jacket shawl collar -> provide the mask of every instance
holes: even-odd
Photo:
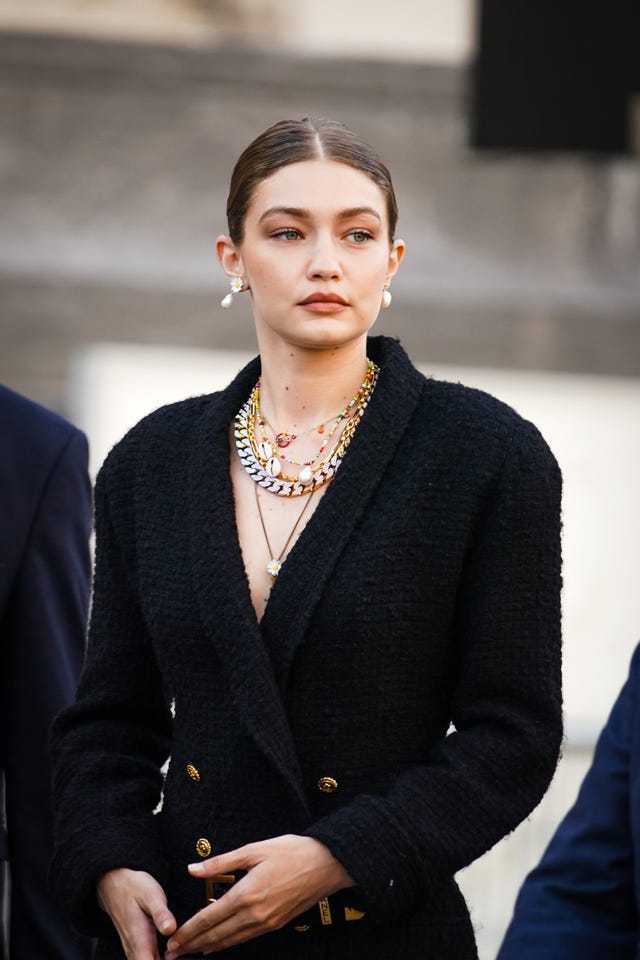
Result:
[[[191,452],[189,501],[193,575],[204,627],[224,663],[233,700],[254,740],[288,783],[306,820],[310,812],[283,700],[288,675],[297,649],[304,641],[307,627],[341,554],[378,487],[415,410],[425,382],[396,341],[382,336],[368,340],[368,356],[380,366],[379,380],[368,407],[350,445],[343,464],[326,491],[290,553],[273,588],[261,625],[256,620],[239,546],[229,470],[229,430],[232,419],[259,376],[259,359],[253,360],[222,393],[213,395],[196,429],[194,446]]]

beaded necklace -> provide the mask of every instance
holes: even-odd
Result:
[[[307,428],[297,435],[286,431],[277,431],[263,414],[260,414],[260,426],[268,425],[274,434],[275,443],[280,449],[288,446],[298,438],[312,432],[316,432],[323,436],[327,424],[336,419],[337,415],[332,416],[318,425]]]
[[[340,426],[354,408],[362,402],[370,393],[377,369],[373,363],[367,359],[367,367],[364,379],[354,396],[340,413],[336,415],[335,422],[317,452],[312,458],[302,461],[294,459],[282,453],[281,449],[275,450],[264,428],[267,421],[260,411],[260,392],[261,380],[258,381],[250,398],[255,411],[255,420],[260,428],[261,439],[256,450],[259,459],[263,461],[269,473],[275,477],[282,472],[282,461],[304,468],[301,472],[303,477],[308,475],[310,469],[323,463],[322,456],[330,441]],[[297,438],[289,433],[279,432],[275,438],[276,447],[280,448],[288,445]],[[331,450],[326,459],[330,459],[332,452]],[[286,438],[286,442],[281,442],[280,438]]]
[[[264,440],[256,441],[255,428],[258,421],[256,401],[259,401],[259,381],[235,417],[234,436],[238,455],[245,470],[254,481],[269,492],[286,497],[295,497],[309,494],[329,481],[335,474],[364,412],[377,382],[379,368],[369,360],[364,382],[348,406],[352,412],[346,425],[336,442],[322,460],[305,463],[297,477],[284,474],[280,461],[269,442]]]
[[[291,458],[282,452],[282,448],[287,446],[298,438],[295,434],[278,433],[275,438],[275,443],[278,448],[277,453],[278,459],[283,460],[288,463],[299,466],[310,466],[315,461],[321,458],[323,453],[331,439],[342,422],[344,418],[340,414],[336,419],[330,430],[316,454],[310,460],[304,461],[299,461]],[[259,412],[259,395],[256,406],[257,411],[256,420],[260,428],[261,442],[272,446],[268,436],[264,428],[267,421]],[[282,437],[286,437],[286,442],[280,442]]]
[[[356,393],[342,411],[315,427],[308,428],[300,436],[315,430],[322,435],[325,427],[331,420],[335,421],[316,454],[310,459],[303,461],[295,460],[282,453],[281,449],[288,446],[297,439],[299,435],[291,434],[286,431],[275,431],[275,444],[278,449],[278,458],[296,466],[312,466],[314,462],[320,459],[331,439],[342,423],[349,415],[354,408],[370,390],[375,374],[375,364],[367,358],[367,367],[364,379]],[[256,417],[260,430],[262,443],[271,445],[271,452],[263,459],[267,460],[273,455],[274,449],[265,430],[268,421],[261,411],[260,404],[260,396],[261,380],[259,379],[254,389]]]

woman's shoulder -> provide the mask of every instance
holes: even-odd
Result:
[[[438,379],[415,366],[397,340],[387,337],[375,337],[368,340],[369,355],[390,375],[384,397],[390,409],[402,415],[402,411],[411,410],[410,418],[412,442],[418,445],[435,442],[451,463],[475,464],[478,469],[490,473],[500,468],[510,456],[519,456],[544,472],[558,469],[555,459],[537,427],[508,404],[483,390],[456,382]]]
[[[460,383],[442,380],[427,376],[420,406],[422,417],[427,421],[431,418],[437,420],[439,429],[448,436],[470,448],[501,454],[516,449],[535,459],[555,464],[555,459],[548,445],[537,426],[504,401],[483,390]]]
[[[402,395],[402,405],[412,404],[417,397],[413,426],[443,438],[447,437],[455,442],[487,449],[504,447],[520,440],[547,447],[536,427],[508,404],[485,391],[462,383],[439,379],[418,368],[410,359],[399,342],[391,337],[371,337],[368,343],[370,355],[388,371],[393,385],[387,393],[392,398]]]
[[[484,390],[457,382],[439,379],[430,375],[425,375],[425,389],[422,402],[430,405],[437,404],[441,412],[458,420],[463,419],[476,425],[481,424],[493,425],[497,429],[513,430],[526,421],[516,410],[505,402]]]

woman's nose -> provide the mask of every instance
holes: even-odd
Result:
[[[318,239],[312,250],[308,266],[307,274],[309,278],[324,279],[328,279],[339,278],[342,274],[342,270],[339,257],[334,243],[327,239]]]

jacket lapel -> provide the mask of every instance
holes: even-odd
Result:
[[[196,430],[189,471],[189,521],[192,550],[192,572],[204,627],[225,667],[232,698],[247,728],[268,759],[273,763],[290,787],[306,822],[309,813],[302,785],[302,778],[291,734],[269,654],[254,612],[238,539],[229,466],[229,429],[236,411],[249,393],[259,374],[259,361],[253,360],[224,392],[213,395]]]
[[[274,587],[262,623],[265,645],[270,648],[278,686],[283,694],[296,651],[304,641],[310,619],[321,599],[325,585],[333,573],[341,553],[352,536],[378,487],[408,426],[424,387],[424,378],[411,363],[398,342],[386,337],[375,337],[368,340],[368,356],[380,366],[380,375],[374,393],[351,443],[342,465],[310,519],[305,530],[291,551]],[[280,629],[279,624],[286,624],[286,630]]]
[[[290,668],[327,582],[383,478],[386,469],[408,427],[425,383],[397,342],[379,336],[368,341],[368,354],[382,369],[374,394],[350,445],[345,460],[293,548],[273,588],[261,626],[255,617],[238,539],[229,466],[229,428],[235,414],[259,375],[259,360],[252,361],[223,392],[212,396],[196,429],[189,470],[189,521],[192,550],[192,570],[203,625],[225,666],[231,694],[246,727],[264,753],[288,784],[303,818],[308,821],[309,809],[302,784],[302,776],[283,700]]]

